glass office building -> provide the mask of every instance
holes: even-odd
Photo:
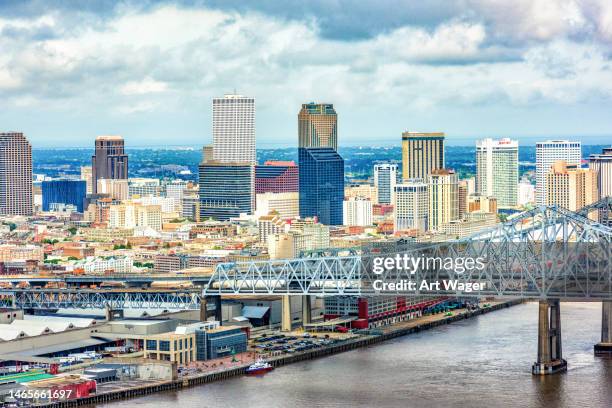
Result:
[[[332,147],[321,147],[317,148],[298,148],[299,167],[300,217],[317,217],[318,221],[326,225],[342,225],[343,219],[344,179],[344,160]]]
[[[84,202],[86,195],[86,180],[51,180],[49,181],[43,181],[42,184],[43,211],[50,211],[52,204],[67,204],[74,205],[81,214],[84,210]]]
[[[210,161],[199,165],[199,184],[200,220],[210,218],[223,221],[240,216],[241,213],[252,214],[254,206],[254,166],[248,163],[239,163],[233,164]]]

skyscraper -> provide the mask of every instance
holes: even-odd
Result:
[[[557,161],[552,166],[546,176],[546,205],[557,205],[572,211],[576,211],[585,206],[597,201],[598,196],[597,185],[597,174],[593,170],[580,168],[578,164],[569,164],[564,161]]]
[[[499,207],[515,207],[518,203],[518,142],[506,138],[499,140],[495,140],[488,138],[476,142],[476,167],[477,172],[476,181],[476,193],[481,195],[496,197]]]
[[[267,161],[262,165],[255,166],[255,194],[270,193],[278,193],[299,192],[299,187],[298,166],[292,161]]]
[[[33,214],[32,160],[31,145],[22,133],[12,132],[7,133],[0,133],[0,215],[22,215],[27,216]]]
[[[402,134],[402,176],[404,180],[417,179],[424,179],[430,174],[432,169],[440,169],[445,167],[444,142],[445,136],[443,132],[430,133],[410,132],[407,131]]]
[[[442,225],[459,219],[458,179],[456,174],[453,170],[443,169],[434,169],[428,177],[429,201],[429,229],[435,229]]]
[[[92,171],[92,167],[90,166],[81,166],[80,169],[80,179],[86,181],[86,194],[92,194],[93,192]]]
[[[328,225],[342,225],[343,219],[344,177],[344,161],[337,151],[337,114],[332,104],[317,104],[313,102],[303,105],[298,115],[298,140],[300,211],[300,217],[317,217],[321,223]]]
[[[601,154],[592,154],[589,158],[589,168],[597,173],[599,195],[601,198],[612,196],[612,146],[607,148],[604,148]]]
[[[337,151],[337,114],[332,104],[319,104],[312,102],[303,105],[298,115],[299,148],[323,147],[330,147]]]
[[[252,190],[248,187],[254,185],[254,166],[249,163],[222,163],[214,161],[199,164],[199,185],[200,219],[211,218],[218,220],[227,220],[234,217],[239,217],[241,213],[252,214],[254,206],[254,196]]]
[[[377,189],[378,199],[378,204],[390,204],[393,202],[392,197],[397,178],[397,165],[386,163],[384,164],[378,164],[374,165],[374,184]]]
[[[212,117],[213,121],[212,125],[213,141],[213,156],[214,160],[220,163],[245,163],[256,164],[255,119],[255,109],[254,98],[233,94],[227,94],[222,98],[214,98],[212,107],[213,111]]]
[[[344,173],[344,160],[332,147],[318,148],[299,148],[299,156],[300,214],[301,218],[312,217],[317,217],[320,222],[326,225],[343,225]]]
[[[548,140],[548,141],[536,143],[536,205],[545,205],[547,194],[547,186],[546,177],[553,164],[558,161],[564,161],[570,165],[580,165],[581,159],[581,143],[567,140]]]
[[[414,230],[421,232],[427,231],[429,224],[429,206],[428,185],[424,182],[420,180],[408,180],[396,185],[394,197],[395,198],[394,207],[394,232]]]
[[[372,202],[367,199],[359,197],[351,197],[343,202],[343,225],[352,226],[368,226],[372,225],[373,217],[373,209]]]
[[[79,213],[83,213],[84,209],[84,202],[86,195],[86,180],[51,180],[49,181],[43,181],[42,184],[43,211],[50,211],[52,204],[69,204],[74,205]]]
[[[95,153],[92,157],[92,186],[93,194],[97,194],[98,190],[98,180],[104,179],[115,180],[127,180],[128,176],[128,157],[124,149],[124,139],[120,136],[113,135],[109,136],[98,136],[95,141]]]
[[[468,204],[468,180],[460,180],[458,183],[458,218],[462,220],[467,212]]]

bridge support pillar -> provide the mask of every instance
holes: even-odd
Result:
[[[208,316],[207,309],[207,301],[206,296],[202,296],[200,301],[199,316],[199,320],[202,321],[207,321]]]
[[[109,304],[105,305],[105,315],[106,321],[112,321],[118,319],[123,319],[124,315],[123,310],[121,309],[113,309]]]
[[[539,301],[538,349],[537,362],[532,365],[532,374],[537,375],[547,375],[565,371],[567,368],[567,362],[562,357],[561,323],[560,314],[560,300]]]
[[[281,327],[281,331],[286,332],[291,331],[292,328],[291,323],[291,301],[289,295],[282,295],[282,308]]]
[[[596,356],[603,356],[612,357],[612,301],[602,301],[602,315],[601,338],[601,342],[594,346],[594,351]]]
[[[311,296],[309,295],[304,295],[302,298],[302,319],[303,325],[310,324],[312,320],[312,313]]]
[[[222,322],[222,307],[221,296],[213,296],[213,300],[215,305],[215,320],[219,321],[220,325]]]
[[[222,311],[221,296],[202,296],[200,303],[200,311],[199,315],[200,321],[207,321],[210,316],[210,313],[208,309],[208,304],[213,303],[215,307],[214,312],[214,317],[216,321],[222,322]]]

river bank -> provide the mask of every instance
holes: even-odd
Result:
[[[430,315],[396,324],[392,326],[377,329],[376,334],[364,335],[329,346],[290,355],[283,355],[271,357],[269,361],[273,366],[277,367],[302,361],[315,359],[377,344],[399,337],[431,329],[440,326],[467,319],[522,303],[521,299],[495,302],[488,307],[470,311],[463,309],[455,311],[451,317],[443,314]],[[62,401],[40,405],[46,407],[63,408],[84,406],[143,396],[164,391],[176,390],[227,379],[237,376],[243,375],[249,363],[218,371],[184,377],[173,381],[160,381],[152,384],[136,385],[129,388],[98,393],[88,397],[75,400]]]

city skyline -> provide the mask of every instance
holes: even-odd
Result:
[[[295,106],[314,100],[333,104],[343,118],[338,127],[345,143],[392,143],[399,132],[444,129],[450,145],[463,138],[510,137],[526,144],[524,137],[582,139],[586,143],[605,143],[612,134],[612,123],[608,120],[611,74],[609,70],[610,40],[608,3],[563,1],[527,2],[518,7],[474,0],[446,2],[445,7],[427,7],[399,1],[391,14],[383,4],[340,2],[331,5],[316,1],[297,5],[245,4],[230,1],[200,3],[173,1],[140,4],[133,1],[109,2],[103,7],[92,5],[75,11],[58,3],[44,6],[37,2],[5,2],[0,9],[2,59],[0,63],[0,86],[6,105],[0,117],[6,129],[28,133],[34,146],[51,147],[59,137],[68,146],[83,147],[90,135],[121,134],[135,146],[164,145],[169,138],[178,145],[208,144],[212,139],[212,117],[208,107],[212,98],[235,90],[258,100],[257,137],[262,148],[293,139]],[[215,34],[222,29],[226,34],[223,38]],[[364,120],[374,113],[378,120]],[[34,110],[37,120],[29,120]],[[231,45],[232,53],[222,52]]]

